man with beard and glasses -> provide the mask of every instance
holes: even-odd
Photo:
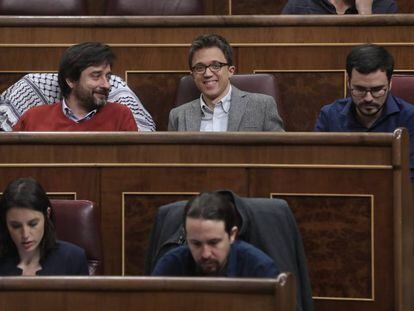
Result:
[[[264,277],[272,278],[277,276],[279,272],[271,258],[263,252],[250,244],[240,240],[235,240],[239,229],[236,225],[236,213],[233,203],[223,195],[213,191],[213,193],[202,193],[191,200],[186,204],[184,212],[184,223],[187,245],[174,248],[159,259],[152,273],[153,276],[216,276],[239,277]]]
[[[396,97],[391,94],[391,81],[394,65],[394,60],[392,56],[385,48],[372,44],[366,44],[354,47],[347,57],[346,65],[347,77],[347,83],[351,97],[338,100],[331,104],[324,106],[321,110],[315,126],[315,131],[332,132],[392,132],[399,127],[404,127],[408,129],[410,137],[410,162],[411,180],[414,181],[414,106],[401,99]]]
[[[107,102],[110,86],[109,81],[111,73],[111,69],[115,56],[109,47],[101,43],[88,42],[72,46],[66,50],[61,59],[58,76],[58,80],[62,95],[62,101],[49,105],[43,105],[32,108],[25,112],[13,128],[14,131],[137,131],[138,129],[132,113],[127,106],[117,103]]]
[[[339,15],[350,14],[358,14],[363,15],[378,14],[397,13],[398,9],[397,4],[395,0],[289,0],[283,9],[281,14],[295,14],[299,15],[316,14],[320,15],[329,14],[335,14]]]

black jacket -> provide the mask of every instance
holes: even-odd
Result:
[[[278,199],[258,198],[242,198],[229,191],[224,190],[219,192],[227,196],[234,202],[239,218],[239,231],[238,238],[247,242],[257,247],[269,255],[274,261],[278,269],[283,272],[288,271],[295,275],[297,282],[297,310],[313,310],[312,295],[302,240],[293,215],[286,201]],[[151,234],[145,265],[145,274],[150,275],[158,259],[169,250],[185,243],[185,238],[183,226],[183,211],[186,201],[180,201],[160,207]]]

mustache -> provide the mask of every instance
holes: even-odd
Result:
[[[109,95],[110,90],[105,88],[98,88],[93,92],[107,96]]]

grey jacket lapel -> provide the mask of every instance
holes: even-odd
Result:
[[[247,103],[246,94],[246,93],[238,89],[232,85],[231,103],[229,113],[229,115],[227,131],[238,131],[239,129],[241,120],[245,112]]]
[[[200,131],[201,121],[201,113],[200,100],[199,98],[191,102],[191,106],[190,109],[186,110],[185,123],[186,121],[186,131]]]

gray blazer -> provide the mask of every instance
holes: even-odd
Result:
[[[273,97],[262,94],[245,92],[238,89],[232,85],[231,103],[229,112],[228,127],[227,131],[284,131],[283,126],[283,122],[278,113],[277,106]],[[200,98],[179,106],[170,111],[168,129],[170,131],[200,131],[202,111],[201,112]]]

